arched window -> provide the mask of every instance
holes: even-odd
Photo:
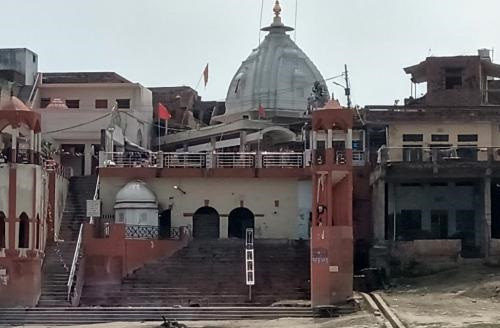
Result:
[[[5,212],[0,211],[0,249],[2,248],[6,248],[6,217],[4,213]]]
[[[26,213],[22,212],[20,216],[18,242],[19,240],[18,247],[19,248],[29,248],[29,219]]]

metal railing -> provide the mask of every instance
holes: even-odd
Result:
[[[388,147],[382,146],[377,153],[377,163],[382,164],[402,162],[411,163],[439,163],[462,162],[477,162],[500,161],[500,147],[488,147],[466,146],[455,145],[447,147]]]
[[[202,168],[206,167],[206,153],[163,153],[163,167],[170,168]]]
[[[220,153],[215,153],[214,155],[217,168],[250,168],[255,167],[255,159],[256,153],[236,153],[222,152]]]
[[[291,152],[285,153],[278,152],[274,153],[262,153],[262,167],[265,168],[279,167],[280,168],[296,168],[303,167],[304,163],[304,157],[303,153],[295,153]]]
[[[365,157],[365,155],[364,151],[354,150],[353,151],[352,156],[353,161],[360,162],[364,161]]]
[[[68,301],[71,301],[74,283],[76,279],[75,279],[78,273],[79,265],[79,260],[82,253],[81,249],[83,236],[83,230],[84,224],[81,222],[78,237],[72,262],[70,273],[68,279],[67,286],[68,290],[67,293],[67,297]],[[99,175],[97,177],[95,190],[93,200],[97,200],[99,197],[99,192],[100,180]],[[94,217],[90,216],[90,224],[94,224]]]
[[[157,153],[151,152],[115,152],[111,153],[108,153],[108,159],[107,166],[128,167],[155,167],[159,165],[158,157]]]
[[[79,260],[81,246],[83,234],[83,224],[81,224],[80,227],[77,241],[75,251],[69,276],[67,284],[67,301],[71,301],[72,292],[73,288],[74,277],[76,276],[78,268],[77,267]]]
[[[141,155],[132,153],[110,153],[100,152],[100,163],[101,167],[151,167],[174,168],[280,168],[302,168],[311,165],[311,152],[264,152],[260,153],[246,152],[226,152],[204,153],[174,152],[165,153],[161,152],[141,153]],[[342,165],[347,163],[345,151],[336,151],[335,156],[335,160],[337,164]],[[353,161],[359,163],[364,162],[364,151],[353,151]],[[324,153],[319,152],[315,155],[317,164],[325,163]]]
[[[165,228],[157,226],[143,225],[133,225],[127,224],[125,227],[125,239],[151,240],[181,240],[181,227],[170,227],[172,228],[165,227]]]

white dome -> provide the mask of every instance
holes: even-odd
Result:
[[[156,195],[148,188],[146,183],[140,180],[136,180],[128,183],[116,194],[115,206],[120,204],[129,203],[141,203],[145,204],[150,203],[157,204]]]
[[[302,117],[306,111],[308,103],[307,99],[311,92],[312,87],[315,81],[325,84],[324,79],[314,64],[307,56],[295,43],[286,32],[294,30],[293,28],[285,26],[281,21],[279,14],[275,10],[276,16],[272,25],[261,30],[269,32],[258,48],[253,50],[249,57],[244,61],[234,76],[227,93],[226,102],[226,112],[222,115],[214,117],[214,121],[230,122],[242,119],[244,115],[255,119],[258,115],[258,109],[261,104],[265,108],[266,118],[279,117]]]

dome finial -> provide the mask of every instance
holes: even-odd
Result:
[[[282,10],[280,4],[279,0],[276,0],[273,9],[274,12],[276,17],[279,17]]]

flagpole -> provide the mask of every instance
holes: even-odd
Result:
[[[158,151],[160,151],[160,141],[161,137],[160,139],[161,129],[161,120],[159,117],[158,120],[157,124],[158,130]]]

